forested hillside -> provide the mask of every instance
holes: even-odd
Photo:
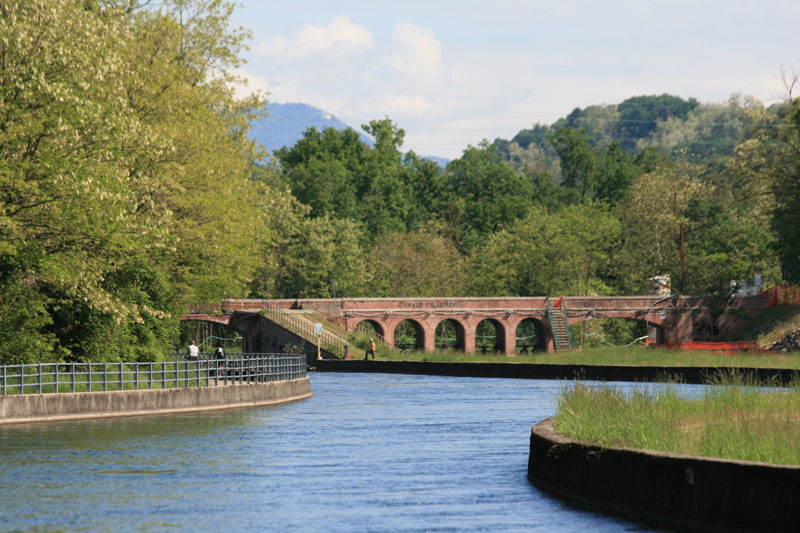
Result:
[[[11,0],[0,5],[0,310],[0,358],[5,362],[64,360],[148,360],[164,358],[178,340],[178,316],[191,302],[212,302],[228,297],[299,297],[620,294],[644,293],[651,276],[669,274],[678,289],[682,227],[685,241],[685,293],[713,296],[723,305],[734,280],[750,279],[759,271],[768,285],[800,272],[800,106],[796,98],[768,108],[749,98],[735,97],[725,104],[706,104],[669,95],[633,97],[621,103],[578,109],[552,125],[536,124],[512,138],[465,147],[462,156],[443,167],[403,149],[404,131],[389,119],[374,120],[363,127],[375,146],[366,146],[354,130],[308,129],[297,143],[268,154],[248,138],[248,127],[270,108],[261,98],[236,99],[232,88],[246,34],[227,25],[232,6],[224,2],[169,0],[160,3],[62,0]]]

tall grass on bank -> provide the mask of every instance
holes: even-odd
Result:
[[[679,384],[637,385],[627,392],[618,387],[605,385],[593,386],[580,382],[565,385],[558,400],[556,426],[559,432],[580,441],[603,445],[779,464],[800,465],[800,388],[763,387],[740,377],[718,379],[714,387],[707,387],[701,397],[691,399],[681,396]]]

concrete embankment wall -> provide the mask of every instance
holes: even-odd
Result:
[[[719,367],[660,367],[543,364],[536,363],[442,362],[351,360],[322,360],[311,363],[318,372],[363,372],[438,375],[470,377],[495,377],[537,379],[567,379],[644,382],[677,381],[688,383],[706,383],[710,378],[738,373],[747,373],[760,382],[772,382],[778,384],[788,384],[800,373],[796,370],[758,368],[745,370]]]
[[[0,424],[130,416],[173,413],[271,405],[304,399],[311,396],[310,379],[306,377],[300,379],[263,383],[239,384],[186,388],[80,393],[34,394],[0,396]]]
[[[531,436],[528,477],[536,486],[569,500],[597,509],[655,522],[684,530],[723,531],[795,531],[800,527],[800,467],[715,459],[656,452],[603,447],[579,443],[556,432],[551,418],[533,427]]]

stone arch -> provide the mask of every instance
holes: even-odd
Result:
[[[702,341],[715,341],[719,339],[720,330],[717,324],[708,317],[701,317],[700,319],[695,321],[692,326],[692,339]]]
[[[434,332],[434,345],[435,349],[440,350],[452,349],[457,350],[464,351],[465,347],[465,327],[459,320],[452,318],[447,318],[438,322],[433,330]]]
[[[422,350],[424,347],[424,337],[425,335],[423,325],[415,319],[409,318],[400,321],[394,328],[394,346],[401,350],[406,350],[410,349],[417,350]]]
[[[384,339],[386,331],[383,325],[378,321],[371,319],[365,319],[358,322],[355,327],[355,331],[359,331],[363,332],[367,334],[375,333],[380,339]]]
[[[221,344],[226,350],[234,346],[244,348],[247,342],[248,329],[237,322],[230,320],[230,315],[184,315],[180,317],[181,324],[179,332],[179,352],[191,341],[197,342],[203,354],[211,353],[216,345]]]
[[[518,323],[515,331],[516,343],[516,353],[525,353],[537,351],[547,351],[547,331],[543,322],[536,318],[530,317],[526,317]]]
[[[634,343],[638,340],[650,343],[663,343],[665,338],[665,328],[662,324],[644,319],[638,316],[615,316],[601,318],[590,316],[571,318],[569,326],[573,326],[572,332],[575,345],[580,346],[584,344],[589,346],[600,344],[622,346]],[[624,327],[615,327],[615,324],[624,324]],[[580,327],[581,322],[586,324],[585,328]],[[585,329],[589,329],[588,333],[584,335]],[[641,339],[646,335],[647,339]]]
[[[485,353],[505,353],[506,349],[506,333],[504,325],[499,320],[492,318],[487,318],[482,320],[477,324],[475,332],[475,351]]]

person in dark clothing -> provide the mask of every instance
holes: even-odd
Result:
[[[221,344],[218,344],[214,353],[214,357],[217,362],[216,367],[216,375],[221,376],[225,376],[225,365],[226,355]]]
[[[218,344],[215,351],[215,359],[220,360],[224,360],[226,357],[224,350],[221,344]]]

